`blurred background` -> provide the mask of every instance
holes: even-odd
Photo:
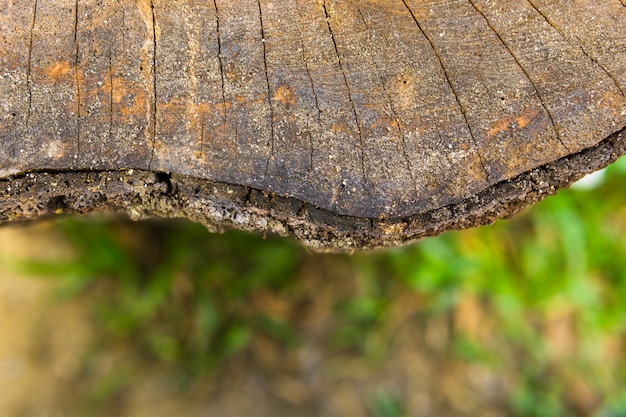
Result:
[[[108,416],[325,416],[378,417],[433,416],[626,416],[626,357],[623,353],[626,327],[626,161],[622,159],[605,170],[536,205],[512,220],[423,240],[412,246],[347,256],[312,253],[288,239],[231,232],[221,235],[209,234],[202,226],[183,221],[134,222],[120,217],[68,217],[0,228],[0,415],[14,417]]]

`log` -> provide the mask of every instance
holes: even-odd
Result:
[[[58,213],[122,211],[134,217],[185,217],[218,231],[233,228],[292,235],[313,249],[343,251],[403,244],[448,230],[475,226],[506,217],[626,153],[626,6],[624,0],[293,0],[0,0],[0,191],[0,222],[4,223]]]

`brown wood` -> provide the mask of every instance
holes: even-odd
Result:
[[[0,210],[1,221],[36,217],[52,212],[124,211],[136,217],[179,216],[202,222],[212,229],[237,228],[292,234],[312,248],[346,250],[400,244],[449,229],[476,226],[510,214],[624,154],[626,130],[626,8],[621,0],[325,0],[126,0],[0,0],[0,179],[3,195]]]

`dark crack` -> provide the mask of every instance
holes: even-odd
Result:
[[[310,147],[309,164],[308,171],[309,173],[313,171],[314,163],[314,148],[312,136],[312,135],[309,128],[306,133],[308,138]],[[308,128],[308,123],[307,126]]]
[[[353,99],[351,91],[345,71],[338,48],[333,30],[330,21],[330,16],[327,9],[325,0],[322,4],[328,29],[334,48],[338,63],[346,88],[353,115],[356,125],[360,143],[360,155],[361,167],[364,179],[366,189],[369,181],[365,165],[365,146],[364,137],[361,126],[356,109],[356,106]]]
[[[402,122],[396,110],[391,96],[387,88],[378,64],[378,60],[374,59],[374,66],[389,105],[401,140],[402,150],[402,154],[406,164],[407,171],[409,175],[415,194],[419,193],[416,180],[411,166],[411,162],[406,147],[406,135],[402,126]],[[361,9],[357,6],[357,10],[367,30],[371,32],[371,29],[367,21],[363,15]],[[373,46],[368,36],[368,41],[371,47]]]
[[[481,10],[474,4],[473,0],[468,0],[477,13],[479,13],[486,23],[489,28],[496,36],[507,51],[508,54],[512,57],[516,64],[521,70],[533,88],[540,104],[548,116],[554,131],[558,140],[569,154],[570,150],[563,140],[560,132],[555,121],[551,111],[550,111],[537,87],[526,69],[513,52],[508,44],[501,36],[491,23],[491,22]]]
[[[305,54],[305,45],[303,35],[299,25],[296,25],[299,35],[300,39],[301,51],[301,57],[304,64],[307,75],[310,85],[317,111],[317,115],[318,123],[321,128],[321,111],[319,101],[314,83]],[[296,0],[296,10],[299,17],[299,21],[304,21],[300,11],[298,1]]]
[[[469,123],[466,112],[454,87],[450,79],[447,68],[445,67],[442,56],[436,48],[432,40],[428,35],[419,22],[416,16],[405,0],[401,0],[413,19],[419,30],[429,43],[438,60],[445,79],[451,90],[454,96],[455,100],[467,126],[468,131],[476,149],[481,167],[485,174],[487,180],[490,180],[490,176],[488,171],[477,140]]]
[[[32,109],[32,98],[33,94],[32,89],[32,56],[33,46],[34,30],[36,19],[38,0],[34,0],[33,15],[31,23],[29,30],[29,45],[27,63],[27,77],[28,99],[28,104],[26,122],[26,130],[28,131],[30,128],[30,121]]]
[[[151,169],[154,160],[157,136],[157,107],[158,103],[157,88],[157,44],[156,23],[156,19],[154,1],[150,0],[150,4],[152,19],[152,27],[153,53],[152,60],[153,102],[151,127],[152,131],[152,142],[150,160],[148,165],[148,169]]]
[[[114,105],[113,107],[114,88],[113,83],[112,56],[112,51],[109,46],[108,60],[109,80],[110,87],[109,85],[109,93],[110,97],[109,104],[109,117],[108,138],[110,141],[113,137],[112,133],[113,123],[113,111]]]
[[[301,56],[309,82],[311,90],[314,100],[317,112],[317,120],[319,128],[322,129],[321,110],[319,100],[316,90],[314,81],[311,74],[305,53],[305,45],[303,35],[299,25],[295,25],[299,34],[301,50]],[[310,164],[308,169],[309,173],[313,171],[314,150],[314,146],[308,120],[307,121],[307,132],[310,148]],[[295,0],[296,6],[295,8],[299,18],[299,22],[304,20],[300,11],[298,0]]]
[[[218,61],[221,80],[221,96],[222,100],[223,120],[224,126],[226,125],[227,119],[226,103],[225,94],[225,89],[224,68],[222,58],[222,53],[221,34],[220,25],[219,10],[217,4],[217,0],[213,0],[214,7],[215,9],[216,29],[218,47],[217,56]]]
[[[77,146],[76,153],[74,157],[76,160],[80,154],[81,140],[81,91],[80,86],[79,63],[79,53],[78,30],[78,19],[79,13],[78,4],[78,0],[75,0],[74,11],[74,25],[73,30],[74,32],[73,37],[75,48],[75,58],[74,62],[77,102]]]
[[[78,17],[79,13],[78,6],[79,0],[75,0],[74,7],[74,15],[73,36],[73,40],[76,47],[77,48],[78,48],[77,44],[78,22]]]
[[[267,177],[270,162],[274,156],[274,110],[272,102],[272,97],[267,64],[267,51],[262,9],[260,0],[257,1],[258,6],[261,35],[261,40],[263,48],[263,59],[265,78],[267,88],[268,102],[270,113],[270,155],[266,162],[264,177]]]

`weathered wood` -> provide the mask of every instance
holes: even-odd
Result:
[[[185,216],[215,229],[232,227],[292,234],[311,247],[345,250],[399,244],[449,229],[473,226],[507,216],[623,154],[626,128],[626,8],[621,0],[456,0],[443,2],[422,0],[217,0],[201,2],[190,0],[0,0],[0,180],[3,186],[0,220],[7,221],[61,211],[123,210],[134,216]]]

